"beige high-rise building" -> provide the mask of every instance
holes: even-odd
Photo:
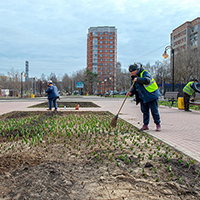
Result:
[[[175,51],[175,55],[180,50],[200,48],[200,17],[197,17],[197,18],[191,21],[188,21],[179,26],[172,31],[171,36],[171,43],[172,47]]]

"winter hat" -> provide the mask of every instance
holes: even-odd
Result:
[[[133,64],[129,66],[129,72],[131,72],[137,70],[138,70],[138,66],[135,64]]]

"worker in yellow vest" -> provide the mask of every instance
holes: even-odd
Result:
[[[136,99],[136,106],[139,102],[141,106],[141,111],[143,114],[143,125],[141,129],[139,129],[139,131],[148,130],[148,126],[150,119],[150,109],[154,120],[154,122],[156,125],[156,131],[161,131],[160,118],[159,112],[158,109],[158,97],[162,95],[161,94],[156,83],[156,82],[149,72],[142,68],[143,67],[138,68],[137,64],[133,64],[129,66],[129,72],[131,73],[132,83],[132,84],[135,83],[133,88],[129,93],[128,91],[127,96],[133,96],[135,93]]]
[[[184,106],[184,110],[190,112],[192,111],[190,110],[189,109],[189,105],[190,97],[194,94],[192,93],[199,92],[200,94],[200,90],[197,88],[198,80],[196,79],[191,80],[188,84],[187,82],[186,86],[183,88],[183,92]]]

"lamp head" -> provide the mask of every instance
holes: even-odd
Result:
[[[162,54],[163,58],[166,58],[164,59],[168,58],[169,55],[166,51]]]

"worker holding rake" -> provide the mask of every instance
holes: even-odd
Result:
[[[47,110],[52,110],[52,101],[53,103],[54,108],[55,106],[55,110],[53,111],[57,111],[57,100],[59,97],[59,95],[58,90],[56,86],[52,81],[51,79],[50,81],[49,79],[47,88],[46,92],[48,96],[49,105],[49,109]]]
[[[127,93],[127,96],[133,96],[135,93],[136,99],[136,106],[139,102],[141,106],[141,111],[143,114],[143,125],[141,129],[138,130],[140,131],[147,130],[149,129],[148,125],[150,120],[150,111],[149,113],[150,109],[154,120],[154,122],[156,125],[156,131],[161,131],[160,118],[159,112],[158,109],[158,97],[162,95],[161,94],[156,83],[156,82],[149,72],[144,69],[141,67],[139,68],[137,64],[133,64],[129,66],[129,72],[131,73],[132,83],[133,84],[134,82],[134,87],[132,88],[130,92]]]

